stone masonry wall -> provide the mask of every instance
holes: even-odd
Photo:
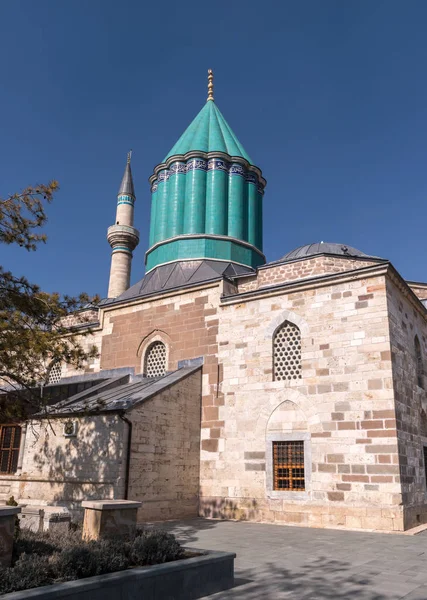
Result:
[[[34,421],[28,424],[21,474],[0,477],[0,485],[7,481],[11,487],[8,492],[21,501],[29,499],[34,503],[61,505],[69,507],[73,511],[78,510],[82,500],[106,498],[122,498],[124,490],[124,454],[126,443],[124,436],[123,421],[116,415],[102,415],[79,418],[70,418],[77,421],[76,437],[65,437],[64,432],[64,423],[69,419],[51,419],[50,423]],[[2,499],[6,499],[8,495],[3,495]]]
[[[314,258],[297,260],[289,263],[274,265],[259,270],[257,275],[252,277],[246,277],[239,280],[238,289],[240,293],[251,291],[268,286],[321,275],[349,271],[377,264],[376,261],[351,258],[341,258],[329,256],[319,256]]]
[[[385,276],[356,277],[348,282],[279,295],[223,304],[219,312],[219,361],[224,373],[221,389],[225,403],[218,407],[218,431],[202,428],[201,481],[201,513],[206,516],[239,518],[322,526],[392,530],[403,530],[403,524],[393,392]],[[275,492],[275,497],[267,492],[266,467],[268,463],[266,433],[277,431],[278,425],[281,432],[308,434],[312,459],[312,473],[307,492],[300,499],[290,492]],[[272,381],[272,338],[275,330],[285,319],[297,324],[302,334],[302,380]],[[212,447],[205,442],[216,441]]]
[[[201,378],[200,370],[133,409],[127,416],[133,425],[131,448],[129,491],[129,499],[143,502],[138,517],[138,521],[148,521],[197,517],[198,511],[200,457]]]
[[[204,357],[202,384],[202,416],[203,426],[211,431],[209,438],[202,440],[202,448],[217,452],[219,429],[223,425],[218,416],[219,407],[223,405],[224,399],[221,391],[222,367],[218,363],[218,307],[220,303],[221,287],[218,283],[203,289],[143,302],[130,307],[125,307],[105,312],[103,331],[101,368],[133,367],[140,372],[146,350],[153,340],[163,340],[168,350],[167,370],[171,371],[176,369],[180,360]]]
[[[422,308],[416,310],[395,283],[387,281],[387,296],[390,319],[390,331],[392,354],[393,376],[395,392],[400,471],[402,486],[402,500],[405,507],[405,528],[412,527],[427,522],[427,486],[423,453],[423,446],[427,446],[427,398],[426,389],[427,377],[423,378],[424,389],[418,385],[414,339],[417,334],[421,345],[425,370],[427,363],[427,319]]]

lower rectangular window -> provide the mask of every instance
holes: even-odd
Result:
[[[5,474],[11,474],[15,473],[17,469],[21,436],[21,427],[14,425],[4,425],[0,427],[0,473]]]
[[[273,489],[276,491],[305,491],[304,455],[304,441],[273,441]]]

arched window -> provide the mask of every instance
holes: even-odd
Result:
[[[302,378],[301,351],[301,333],[298,327],[289,321],[285,321],[275,332],[273,340],[273,370],[274,380],[293,380]]]
[[[417,383],[419,387],[423,387],[423,365],[421,347],[418,336],[416,334],[414,341],[415,349],[416,367]]]
[[[145,355],[144,364],[144,375],[147,377],[156,377],[164,375],[166,372],[166,348],[165,344],[160,341],[154,341],[148,348]]]
[[[47,384],[53,384],[57,383],[61,380],[62,376],[62,364],[59,360],[50,367]]]

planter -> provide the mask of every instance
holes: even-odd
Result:
[[[0,509],[0,566],[5,567],[9,567],[12,557],[15,522],[16,517],[21,511],[21,507],[1,506]]]
[[[191,548],[190,552],[203,552],[202,556],[195,557],[152,566],[138,567],[124,571],[11,593],[1,596],[1,600],[128,600],[191,600],[231,588],[234,583],[234,560],[236,555],[232,553],[199,550]]]

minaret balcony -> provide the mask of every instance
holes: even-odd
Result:
[[[126,248],[130,251],[133,251],[139,242],[139,231],[135,228],[131,226],[123,225],[113,225],[108,228],[107,233],[107,238],[108,242],[113,249],[113,250],[117,247],[122,247]]]

